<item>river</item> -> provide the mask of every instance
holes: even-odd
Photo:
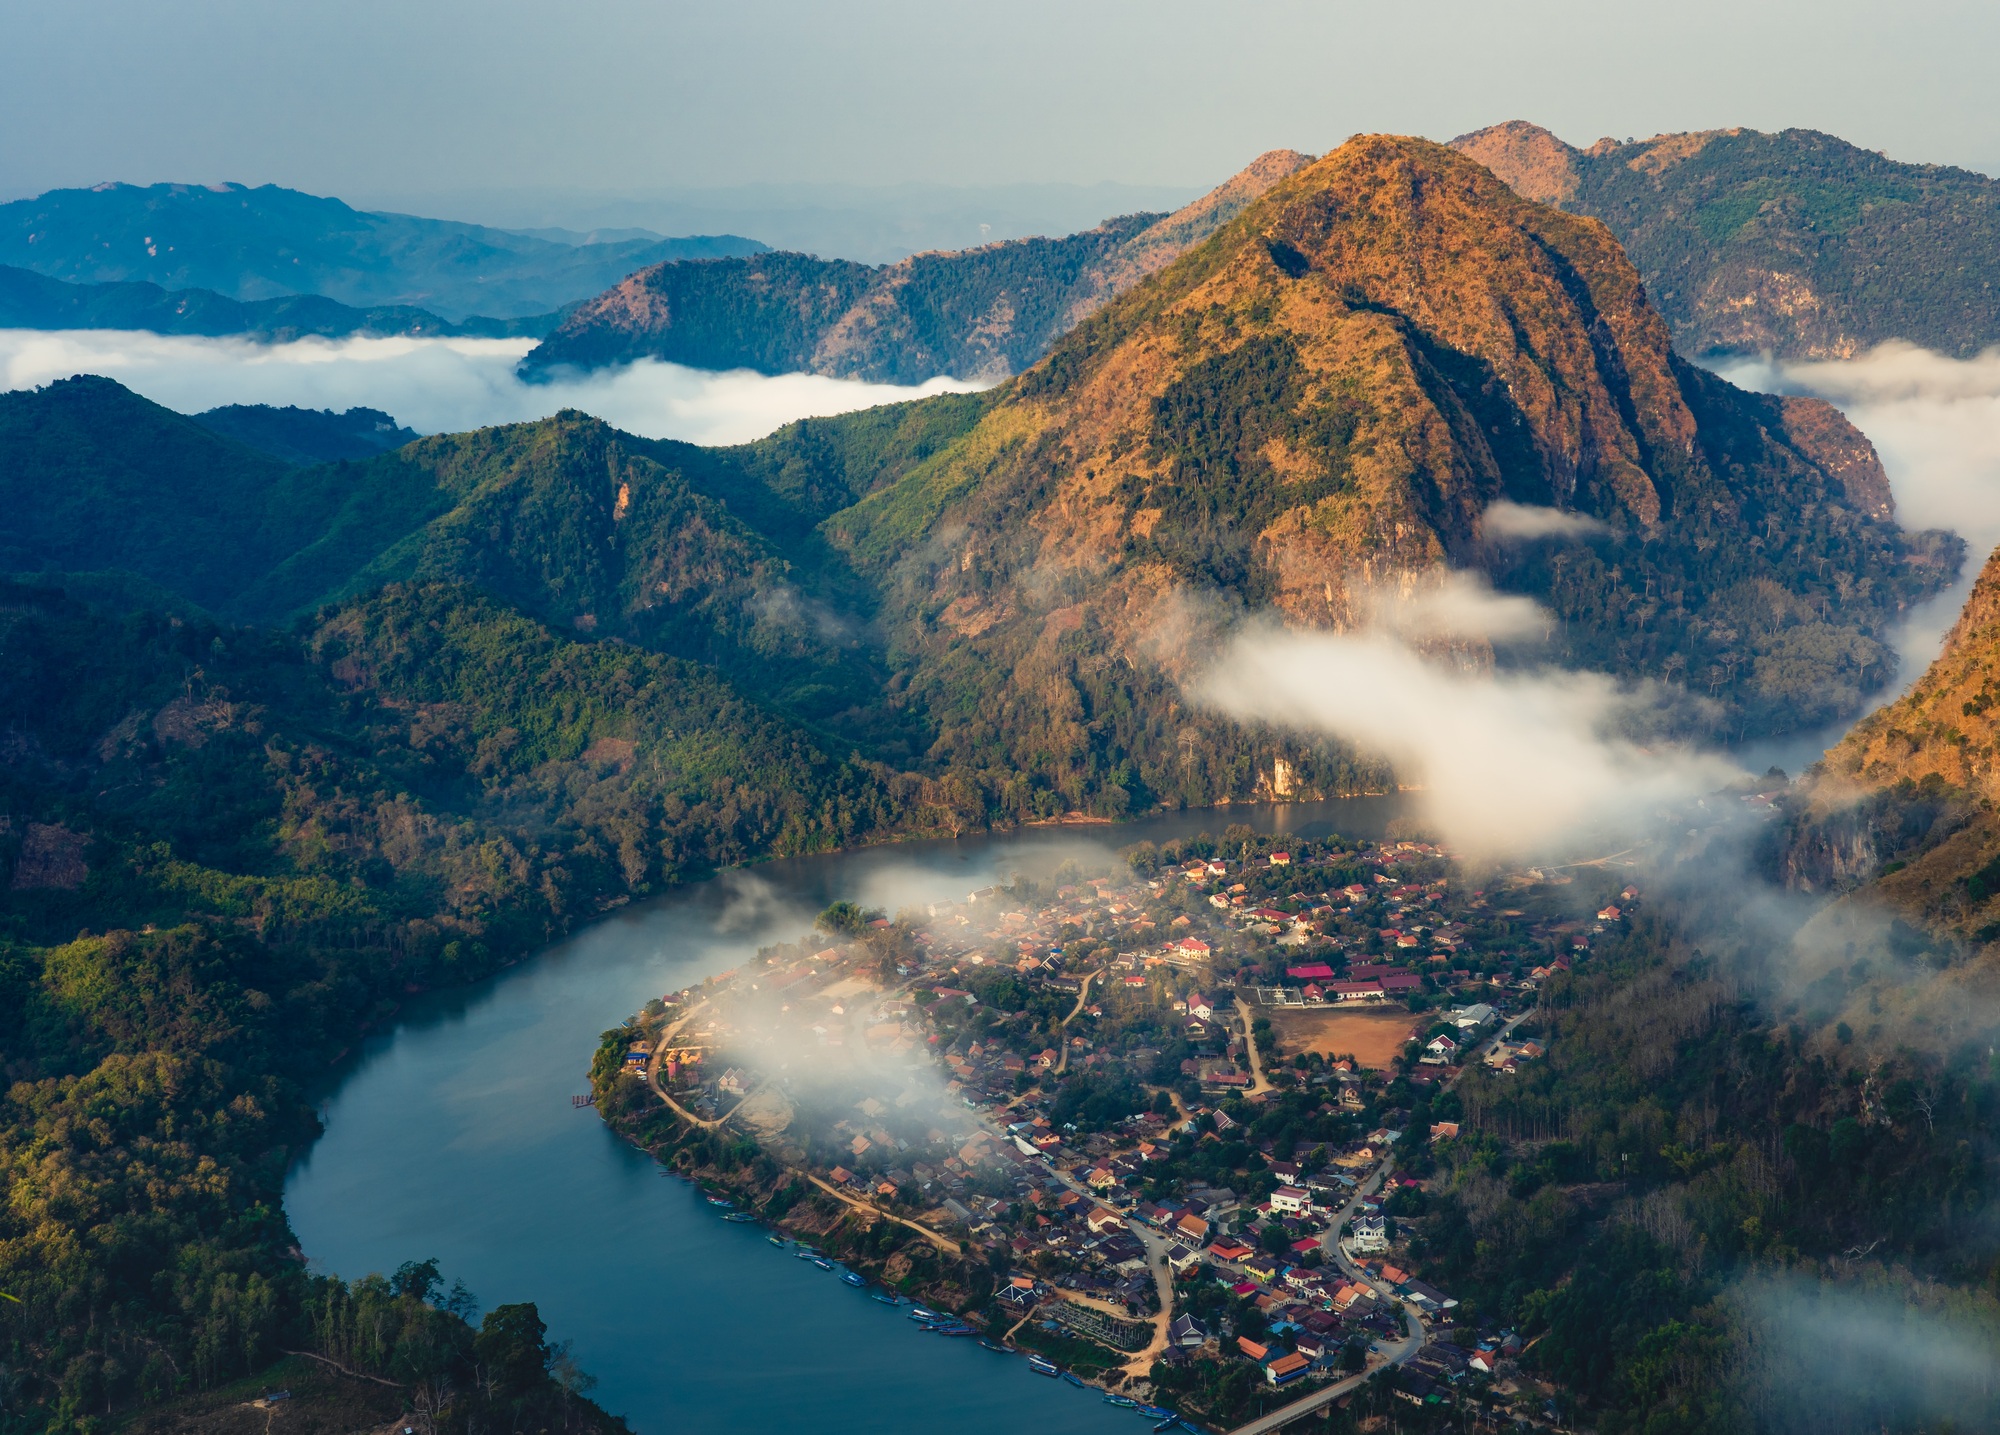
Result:
[[[611,1136],[589,1108],[572,1109],[599,1034],[654,996],[735,966],[763,945],[798,936],[827,903],[843,897],[886,908],[955,898],[1019,871],[1044,876],[1067,856],[1108,867],[1117,847],[1247,823],[1260,831],[1377,836],[1399,806],[1393,797],[1179,813],[1115,827],[1043,828],[1003,836],[911,844],[773,862],[694,884],[600,922],[485,984],[419,999],[332,1080],[324,1108],[327,1131],[290,1174],[285,1205],[313,1267],[352,1278],[433,1256],[486,1307],[533,1299],[556,1340],[571,1340],[577,1363],[600,1381],[594,1396],[645,1435],[810,1430],[840,1435],[941,1428],[957,1435],[1055,1435],[1140,1428],[1136,1418],[1087,1392],[1031,1374],[1024,1360],[921,1334],[901,1315],[769,1245],[759,1227],[723,1224],[688,1185],[661,1176],[652,1160]]]

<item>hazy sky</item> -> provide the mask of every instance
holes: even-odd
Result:
[[[1991,63],[2000,50],[2000,4],[1687,0],[1675,5],[1529,0],[1524,3],[1285,3],[885,0],[139,0],[0,0],[0,194],[109,180],[271,181],[359,198],[567,188],[602,194],[761,181],[1209,184],[1276,145],[1321,152],[1360,129],[1444,137],[1513,116],[1538,120],[1572,141],[1725,125],[1820,127],[1895,157],[2000,169],[2000,107],[1991,102]]]

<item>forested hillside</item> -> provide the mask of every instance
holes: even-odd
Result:
[[[1067,237],[1010,240],[963,251],[921,254],[882,268],[788,252],[701,263],[665,263],[639,272],[576,309],[523,363],[531,375],[563,366],[591,368],[648,357],[714,369],[746,367],[769,373],[800,371],[885,382],[917,383],[944,373],[970,379],[1004,379],[1038,360],[1056,339],[1097,306],[1170,263],[1311,158],[1291,151],[1272,151],[1201,199],[1170,215],[1131,215]]]
[[[1810,129],[1770,134],[1738,129],[1667,135],[1625,144],[1607,138],[1579,151],[1536,126],[1515,121],[1460,137],[1452,145],[1487,165],[1526,197],[1603,220],[1629,254],[1683,353],[1771,353],[1790,358],[1844,358],[1893,338],[1964,358],[2000,341],[2000,180],[1948,166],[1902,163]]]

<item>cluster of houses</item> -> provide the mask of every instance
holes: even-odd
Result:
[[[1400,843],[1320,855],[1279,850],[1246,860],[1204,858],[1152,878],[1079,880],[1037,907],[1009,908],[1009,893],[992,888],[934,908],[901,948],[889,983],[865,943],[784,952],[723,981],[757,993],[759,1013],[786,1024],[798,1044],[847,1061],[855,1099],[808,1131],[787,1132],[835,1185],[1002,1256],[1015,1271],[998,1296],[1019,1308],[1060,1311],[1072,1294],[1142,1314],[1154,1287],[1149,1246],[1182,1282],[1213,1282],[1257,1312],[1270,1339],[1239,1337],[1228,1321],[1183,1314],[1173,1323],[1168,1360],[1247,1358],[1276,1386],[1337,1365],[1348,1342],[1400,1336],[1399,1300],[1441,1317],[1457,1303],[1390,1263],[1395,1245],[1378,1199],[1356,1200],[1356,1192],[1399,1135],[1376,1129],[1309,1172],[1265,1154],[1275,1186],[1259,1201],[1200,1185],[1152,1200],[1176,1130],[1203,1117],[1224,1137],[1251,1081],[1229,983],[1252,962],[1265,967],[1272,944],[1316,949],[1282,958],[1285,980],[1258,993],[1269,1006],[1399,1001],[1451,984],[1437,975],[1465,945],[1467,926],[1450,915],[1450,884],[1427,869],[1406,880],[1404,864],[1434,864],[1445,855],[1429,844]],[[1099,1020],[1136,1002],[1203,1052],[1179,1064],[1204,1095],[1088,1131],[1057,1126],[1051,1100],[1067,1073],[1146,1074],[1157,1069],[1158,1049],[1097,1041]],[[658,1078],[705,1117],[719,1114],[783,1078],[736,1061],[726,1010],[669,1049],[634,1040],[625,1067],[644,1080],[658,1055]],[[1482,1001],[1444,1012],[1411,1079],[1445,1080],[1502,1014]],[[1064,1024],[975,1021],[994,972],[1012,978],[1011,991],[1061,996]],[[1340,1108],[1363,1110],[1371,1077],[1343,1062],[1324,1075]],[[1486,1061],[1504,1071],[1543,1054],[1535,1041],[1497,1042]],[[1374,867],[1367,879],[1303,893],[1322,867]],[[1460,1351],[1426,1379],[1448,1380],[1486,1357]],[[1341,1275],[1341,1256],[1372,1263],[1369,1281]],[[1606,906],[1597,927],[1624,920],[1625,908]],[[696,992],[668,996],[667,1008],[684,1011]],[[1189,886],[1208,894],[1190,909]],[[1438,1122],[1433,1139],[1457,1134]]]

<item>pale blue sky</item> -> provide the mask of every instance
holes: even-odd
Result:
[[[1513,116],[1538,120],[1573,141],[1732,124],[1821,127],[1898,158],[2000,168],[2000,106],[1991,103],[1991,63],[2000,50],[2000,4],[1707,1],[1684,3],[1281,3],[886,0],[159,0],[0,0],[0,195],[110,179],[273,181],[371,202],[564,189],[597,196],[758,181],[1013,183],[1044,181],[1206,186],[1275,145],[1322,151],[1357,130],[1393,130],[1442,137]]]

